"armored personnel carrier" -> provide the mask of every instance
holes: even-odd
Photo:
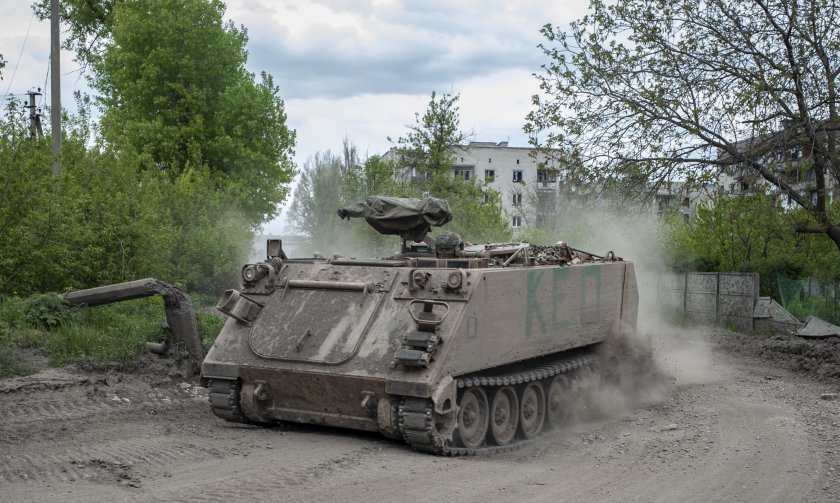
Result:
[[[633,264],[608,253],[601,258],[563,245],[533,248],[526,243],[468,245],[452,232],[429,238],[429,228],[447,223],[452,217],[446,201],[373,197],[338,212],[342,218],[364,218],[379,232],[403,237],[402,252],[386,259],[322,258],[287,258],[278,239],[267,242],[267,260],[242,267],[242,289],[226,291],[217,308],[230,317],[202,363],[202,375],[208,385],[213,413],[229,421],[262,424],[284,421],[312,423],[377,432],[391,438],[402,439],[418,450],[441,454],[468,454],[509,449],[564,421],[571,384],[578,370],[591,364],[593,351],[602,342],[636,326],[638,297]]]

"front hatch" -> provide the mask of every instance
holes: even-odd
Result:
[[[270,296],[261,316],[255,323],[250,334],[250,346],[255,353],[263,358],[329,364],[337,364],[345,362],[355,354],[366,333],[368,326],[384,295],[383,289],[373,288],[354,289],[336,288],[340,284],[328,281],[300,282],[307,283],[305,287],[296,287],[291,280],[283,291]]]

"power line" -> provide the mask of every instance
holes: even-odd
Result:
[[[22,56],[30,31],[32,23],[34,19],[35,15],[34,11],[33,11],[22,46],[20,52],[19,56],[14,68],[10,81],[3,99],[4,103],[9,94],[9,90],[10,90],[15,77],[16,72]]]
[[[50,73],[51,59],[52,55],[50,55],[48,59],[47,65],[47,69],[43,86],[44,92],[41,98],[39,106],[41,108],[43,108],[44,101],[46,100],[47,90],[46,84]]]

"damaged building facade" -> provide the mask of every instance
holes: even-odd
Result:
[[[817,178],[811,163],[812,147],[784,137],[781,131],[734,143],[736,151],[744,153],[746,157],[753,159],[791,187],[791,189],[806,197],[812,205],[816,206],[819,193]],[[760,191],[770,190],[780,195],[779,204],[785,208],[793,208],[796,204],[789,195],[782,194],[781,189],[769,183],[757,172],[755,168],[744,162],[734,163],[723,169],[719,181],[721,193],[733,196],[748,196]],[[824,181],[824,190],[827,202],[831,201],[840,194],[840,186],[830,170],[826,170]],[[725,161],[733,157],[729,154],[719,150],[717,159]]]

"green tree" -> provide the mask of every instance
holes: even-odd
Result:
[[[827,178],[840,176],[840,159],[837,81],[840,70],[840,5],[833,0],[790,1],[786,0],[620,0],[614,3],[592,0],[589,13],[563,31],[549,24],[541,30],[548,41],[541,46],[548,60],[539,79],[542,94],[533,97],[535,108],[528,116],[526,129],[535,145],[555,148],[575,161],[570,165],[578,179],[603,186],[613,183],[650,189],[667,180],[682,179],[694,184],[716,178],[722,170],[742,169],[788,196],[810,216],[806,231],[824,233],[840,248],[840,221],[829,215],[826,193]],[[814,173],[816,200],[765,160],[792,149],[802,150],[807,158],[799,166]]]
[[[347,170],[342,157],[329,151],[317,152],[304,163],[288,214],[290,222],[295,229],[309,238],[313,251],[327,253],[341,250],[340,242],[342,237],[341,223],[336,211],[343,205],[342,189]]]
[[[343,201],[348,202],[358,202],[375,195],[401,195],[400,192],[405,189],[395,180],[393,164],[384,161],[380,156],[371,156],[361,163],[349,166],[346,172],[342,189]]]
[[[340,208],[375,195],[409,197],[417,195],[395,179],[392,165],[375,156],[362,160],[358,155],[356,146],[348,139],[344,139],[341,156],[328,151],[317,153],[305,163],[288,215],[295,230],[309,237],[313,250],[323,253],[334,252],[359,256],[381,256],[393,253],[398,249],[399,243],[394,237],[381,235],[371,228],[365,221],[356,219],[341,221],[336,212]]]
[[[102,110],[101,130],[106,141],[119,149],[149,156],[155,168],[165,172],[174,180],[190,169],[209,168],[212,183],[227,194],[252,227],[273,218],[286,195],[293,171],[291,156],[295,132],[287,128],[284,105],[270,76],[263,72],[259,78],[245,70],[247,35],[245,29],[223,21],[224,4],[218,0],[176,0],[170,3],[151,0],[69,0],[61,5],[64,18],[70,29],[64,45],[76,51],[77,58],[88,66],[90,86],[97,91]],[[49,14],[49,1],[40,1],[33,7],[42,18]]]
[[[451,169],[455,158],[453,149],[464,143],[468,138],[468,134],[460,130],[459,108],[457,102],[461,96],[444,93],[439,96],[433,91],[426,109],[422,116],[415,112],[415,122],[407,126],[409,131],[406,135],[395,140],[388,139],[396,144],[396,154],[397,166],[419,179],[429,179],[432,184],[441,182],[443,178],[451,177]]]
[[[62,35],[62,47],[76,53],[77,60],[86,68],[92,60],[101,55],[102,46],[109,37],[113,22],[115,6],[126,0],[62,0],[59,4],[59,14],[60,18],[67,29]],[[41,22],[50,18],[51,0],[36,0],[33,4],[33,10]]]
[[[245,31],[222,22],[223,5],[217,1],[177,0],[174,4],[144,0],[62,1],[79,59],[87,64],[92,87],[100,91],[101,123],[95,122],[91,99],[78,97],[78,113],[63,120],[62,174],[51,177],[49,141],[29,138],[26,118],[17,112],[20,103],[10,103],[8,113],[0,117],[0,293],[25,293],[83,288],[153,275],[191,290],[216,293],[228,285],[249,251],[253,227],[276,213],[276,206],[285,196],[292,169],[289,157],[295,134],[286,128],[284,107],[269,76],[263,75],[259,83],[245,69]]]
[[[475,181],[465,181],[456,178],[440,192],[443,198],[449,201],[453,216],[453,221],[446,225],[445,229],[458,233],[464,240],[475,243],[498,242],[503,242],[511,240],[512,234],[502,210],[501,194],[487,186],[479,186]]]
[[[758,272],[761,278],[761,294],[772,296],[780,301],[788,300],[780,297],[780,286],[785,285],[780,279],[816,278],[827,283],[837,283],[839,276],[834,243],[824,234],[798,234],[793,231],[802,221],[812,218],[801,208],[785,211],[779,206],[778,195],[768,192],[736,197],[720,196],[698,207],[694,221],[688,224],[674,218],[668,225],[666,240],[667,258],[672,268],[679,271]],[[834,218],[839,208],[835,203],[830,209]]]
[[[293,171],[290,156],[295,134],[286,127],[284,105],[270,76],[263,73],[259,82],[245,69],[247,36],[244,29],[223,21],[224,5],[218,0],[177,0],[173,3],[151,0],[117,3],[114,8],[110,38],[104,45],[102,56],[94,59],[92,85],[99,93],[103,108],[102,129],[105,141],[122,147],[129,146],[138,153],[150,156],[156,167],[175,178],[191,168],[208,167],[215,183],[221,187],[232,187],[239,208],[254,225],[277,215],[277,205],[284,200]]]
[[[407,126],[408,133],[394,141],[394,166],[400,173],[399,178],[407,181],[406,192],[418,197],[429,195],[445,199],[449,202],[455,219],[447,225],[447,229],[460,233],[465,240],[481,242],[510,239],[511,233],[501,209],[501,200],[497,192],[485,185],[480,185],[474,180],[463,180],[453,175],[453,164],[455,159],[454,150],[461,147],[470,135],[460,130],[460,118],[457,103],[459,96],[445,93],[438,96],[434,91],[423,115],[416,113],[414,123]]]
[[[0,119],[0,286],[0,292],[32,293],[85,287],[146,276],[168,277],[171,273],[168,241],[172,234],[168,212],[170,198],[165,181],[152,171],[142,175],[131,165],[93,144],[85,117],[85,102],[80,102],[81,116],[66,118],[62,157],[64,169],[59,177],[52,177],[50,169],[51,153],[48,139],[29,139],[27,119],[11,110],[19,104],[12,102],[7,116]]]
[[[694,262],[722,271],[735,271],[741,269],[743,264],[754,260],[771,258],[790,248],[793,235],[791,223],[777,203],[777,197],[769,193],[758,193],[747,196],[731,197],[721,194],[709,201],[698,204],[694,221],[687,225],[675,218],[670,224],[670,240],[677,257],[687,264]]]
[[[26,284],[35,279],[30,276],[33,272],[27,266],[29,260],[39,260],[40,255],[31,256],[32,251],[46,243],[48,237],[31,231],[36,227],[35,222],[52,211],[51,206],[41,206],[51,189],[50,183],[44,183],[49,164],[44,143],[41,139],[30,140],[28,128],[22,115],[17,112],[23,104],[14,99],[9,99],[0,122],[0,284],[3,292],[18,291],[17,284]]]
[[[170,280],[183,285],[192,290],[215,294],[238,285],[240,268],[247,258],[252,245],[253,234],[249,226],[249,218],[230,206],[230,202],[233,198],[230,194],[217,188],[211,173],[207,168],[190,170],[169,186],[169,217],[174,231],[171,237],[170,255],[167,263],[172,264],[173,269]]]

